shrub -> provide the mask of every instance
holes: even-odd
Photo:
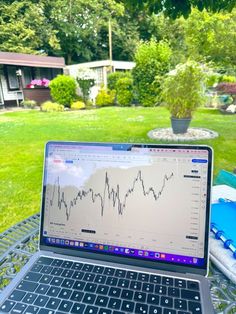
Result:
[[[118,80],[122,78],[128,77],[131,78],[131,72],[116,71],[118,72],[114,72],[109,74],[107,79],[108,81],[108,88],[111,90],[116,90],[116,85]]]
[[[37,102],[34,100],[30,100],[26,99],[22,101],[21,104],[23,106],[26,108],[28,108],[32,109],[36,107],[37,106]]]
[[[235,76],[227,75],[223,75],[221,76],[220,76],[219,80],[220,84],[221,82],[228,83],[234,83],[236,82],[236,78]]]
[[[85,107],[85,103],[82,101],[76,101],[75,103],[74,101],[71,105],[71,109],[74,110],[78,110],[86,108]]]
[[[65,106],[69,107],[76,97],[76,83],[74,79],[72,77],[64,75],[59,75],[51,81],[49,85],[51,95],[53,100],[58,103]]]
[[[132,78],[125,77],[119,79],[116,84],[117,94],[117,100],[118,104],[122,106],[126,106],[130,105],[133,99],[133,82]]]
[[[94,71],[88,68],[80,68],[78,71],[78,76],[77,74],[76,80],[78,84],[82,94],[83,100],[86,103],[88,100],[91,87],[95,85],[95,77],[96,79],[95,73]]]
[[[64,111],[64,106],[60,104],[51,102],[52,101],[48,101],[44,102],[41,106],[41,110],[47,112],[55,112]]]
[[[102,88],[99,92],[96,98],[96,106],[100,106],[99,107],[103,106],[107,106],[112,105],[114,104],[115,96],[115,92],[114,90],[110,90],[108,89]]]
[[[162,78],[169,70],[170,66],[171,54],[171,50],[168,44],[162,41],[158,43],[154,40],[149,41],[151,42],[142,42],[139,46],[135,54],[134,61],[136,62],[136,66],[133,68],[132,73],[134,81],[134,85],[135,91],[137,95],[139,103],[145,106],[151,106],[156,104]]]

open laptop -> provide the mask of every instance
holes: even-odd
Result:
[[[208,279],[206,279],[208,263],[208,245],[212,164],[212,149],[205,146],[101,143],[56,142],[47,142],[45,152],[39,251],[35,254],[0,296],[0,313],[49,314],[57,313],[116,314],[126,313],[149,314],[210,314],[214,312],[211,302]]]

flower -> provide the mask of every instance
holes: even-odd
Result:
[[[45,78],[42,79],[35,79],[31,81],[31,83],[26,85],[27,88],[34,88],[36,86],[44,87],[48,87],[48,86],[50,82],[51,81]]]

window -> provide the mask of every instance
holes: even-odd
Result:
[[[16,74],[16,71],[19,69],[15,66],[6,66],[6,72],[8,88],[10,90],[15,90],[19,89],[19,82],[18,78]]]
[[[28,67],[23,67],[23,81],[24,87],[29,84],[30,84],[33,78],[32,73],[32,68]]]

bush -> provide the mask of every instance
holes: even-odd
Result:
[[[116,90],[116,85],[118,80],[122,78],[128,77],[131,78],[131,72],[116,71],[118,72],[114,72],[109,74],[107,79],[108,81],[108,88],[111,90]]]
[[[135,91],[137,95],[139,103],[145,106],[150,106],[155,105],[157,101],[157,97],[160,91],[160,87],[163,76],[169,71],[170,65],[171,56],[172,52],[169,46],[166,42],[161,42],[157,43],[154,39],[149,42],[142,42],[139,46],[135,54],[134,61],[136,62],[136,66],[133,68],[132,73],[134,81],[134,85]]]
[[[37,102],[34,100],[30,100],[26,99],[22,101],[21,104],[23,106],[26,108],[28,108],[32,109],[36,107],[37,106]]]
[[[235,76],[227,75],[222,75],[221,77],[220,75],[219,82],[220,83],[222,82],[227,83],[234,83],[236,82],[236,78]]]
[[[75,103],[74,101],[71,105],[71,109],[74,110],[78,110],[86,108],[85,107],[85,103],[82,101],[76,101]]]
[[[103,106],[107,106],[112,105],[114,104],[115,96],[115,92],[114,90],[110,90],[108,89],[102,88],[99,92],[96,98],[96,106],[100,107]]]
[[[72,77],[64,75],[59,75],[51,81],[49,85],[51,95],[53,100],[58,103],[64,106],[70,107],[71,103],[75,100],[76,96],[76,83],[74,79]]]
[[[51,102],[52,101],[48,101],[44,102],[41,106],[41,110],[47,112],[55,112],[64,111],[64,106],[60,104]]]
[[[117,100],[118,104],[122,106],[126,106],[131,105],[133,98],[133,81],[131,78],[125,77],[119,79],[116,84],[117,94]]]

